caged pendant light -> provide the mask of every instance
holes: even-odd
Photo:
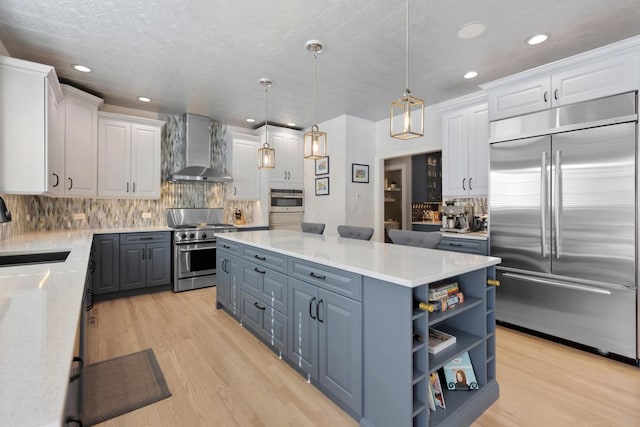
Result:
[[[305,45],[306,49],[314,53],[313,83],[314,118],[314,123],[309,132],[305,133],[304,138],[304,159],[320,159],[327,156],[327,136],[325,132],[320,132],[317,123],[316,87],[316,73],[317,55],[324,50],[324,43],[318,40],[308,40]]]
[[[409,87],[409,0],[406,0],[406,33],[405,68],[406,88],[403,97],[392,102],[390,113],[390,136],[396,138],[404,140],[419,137],[424,135],[424,101],[411,95]]]
[[[268,142],[268,90],[272,83],[271,79],[265,78],[261,78],[259,82],[265,89],[265,141],[262,147],[258,151],[258,169],[273,169],[275,166],[275,150],[271,148]]]

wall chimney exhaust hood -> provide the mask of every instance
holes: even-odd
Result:
[[[209,117],[188,113],[184,113],[185,132],[184,151],[184,161],[185,167],[171,174],[168,179],[173,182],[187,181],[192,182],[227,182],[232,181],[232,177],[225,173],[224,166],[216,167],[212,154],[212,121]]]

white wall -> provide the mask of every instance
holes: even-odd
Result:
[[[10,56],[9,52],[8,51],[0,39],[0,55],[6,56]]]
[[[343,115],[317,125],[321,131],[327,133],[329,164],[329,195],[315,196],[315,161],[304,159],[304,178],[305,204],[304,221],[325,223],[325,235],[337,235],[337,225],[345,223],[346,214],[345,199],[345,183],[351,171],[346,171],[346,152],[345,147],[348,143],[346,130],[347,116]]]
[[[375,173],[374,159],[375,155],[375,122],[351,116],[346,117],[346,133],[347,137],[345,146],[346,150],[345,178],[346,188],[345,198],[346,212],[345,224],[352,225],[374,227],[374,184],[371,176]],[[352,163],[369,165],[369,183],[352,183]]]

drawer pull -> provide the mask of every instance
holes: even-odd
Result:
[[[266,308],[267,307],[261,306],[260,306],[258,302],[254,302],[254,306],[259,309],[261,310],[265,310]]]
[[[312,297],[309,304],[309,315],[312,319],[316,319],[318,318],[314,316],[313,313],[312,309],[313,303],[316,299],[316,297]],[[316,307],[316,312],[317,310],[317,305]]]
[[[221,245],[223,246],[223,248],[227,249],[231,249],[229,248],[231,247],[225,244]]]
[[[309,275],[314,278],[324,280],[326,280],[326,276],[324,275],[317,275],[313,272],[310,272]]]
[[[153,237],[140,237],[139,240],[153,240]]]
[[[256,254],[255,253],[254,258],[255,258],[262,261],[266,261],[266,257],[262,257]]]
[[[464,245],[462,244],[452,243],[448,243],[449,246],[457,247],[461,247]]]
[[[260,270],[256,267],[255,269],[254,267],[254,271],[261,274],[266,274],[266,271]]]

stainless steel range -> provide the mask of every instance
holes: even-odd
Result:
[[[176,229],[173,235],[173,250],[174,292],[216,286],[216,233],[231,232],[237,230],[233,225],[223,223],[223,209],[219,208],[183,208],[181,209],[167,209],[167,223],[169,227]]]

